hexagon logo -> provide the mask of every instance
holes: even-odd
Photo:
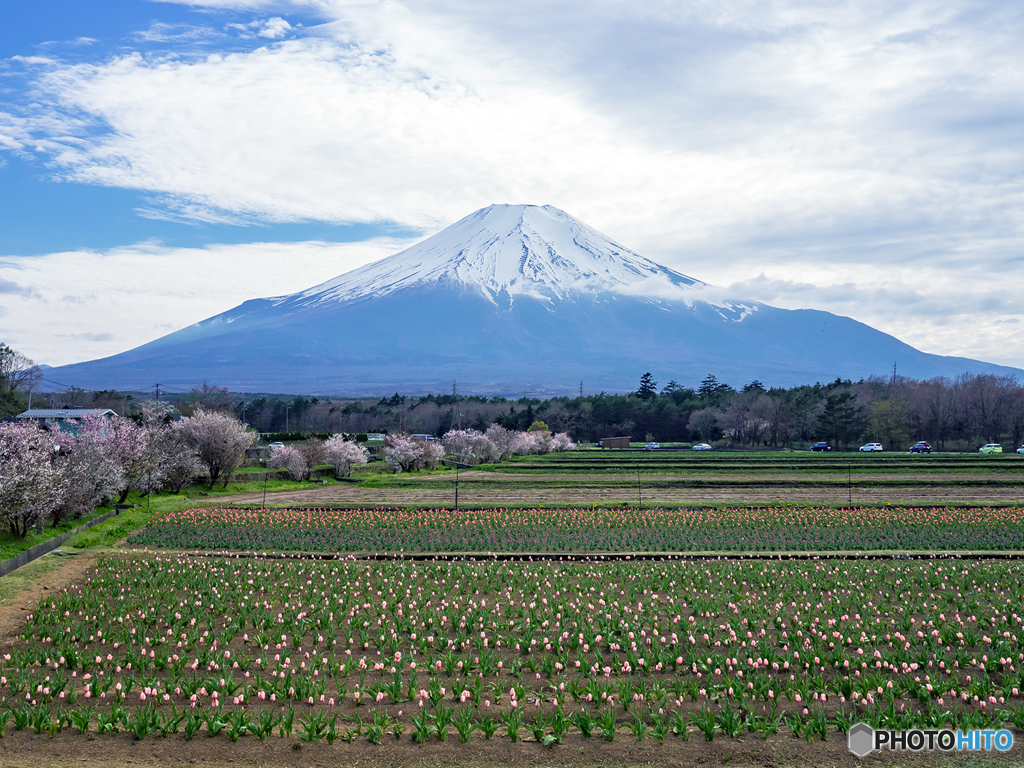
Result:
[[[861,722],[851,726],[848,732],[848,747],[851,752],[859,757],[864,757],[874,750],[874,731],[872,727],[865,723]]]

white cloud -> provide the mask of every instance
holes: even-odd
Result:
[[[228,24],[227,27],[241,32],[243,37],[252,38],[256,36],[269,39],[279,39],[285,37],[292,27],[286,20],[280,17],[274,17],[267,19],[258,19],[246,24],[234,23]]]
[[[223,34],[208,26],[179,23],[171,24],[159,22],[155,22],[148,29],[137,32],[134,36],[136,40],[149,43],[188,42],[200,42],[220,38]]]
[[[101,251],[72,251],[33,257],[0,257],[0,315],[5,315],[2,340],[39,362],[56,365],[108,356],[134,347],[231,308],[248,299],[289,294],[397,251],[410,243],[402,240],[384,238],[358,243],[338,244],[319,242],[222,245],[205,248],[168,248],[152,243]]]
[[[1018,367],[1024,362],[1024,338],[1017,328],[1024,317],[1024,304],[1017,298],[1024,294],[1024,269],[1005,273],[995,282],[983,263],[952,270],[921,265],[892,265],[884,270],[868,270],[856,265],[823,265],[807,262],[774,267],[770,276],[763,272],[753,279],[741,279],[716,289],[725,297],[746,297],[786,309],[814,308],[848,316],[890,334],[926,352],[972,358]],[[756,264],[731,265],[720,271],[720,276],[752,274]]]
[[[168,205],[189,215],[258,217],[266,220],[395,221],[414,226],[438,226],[496,200],[553,203],[618,234],[668,247],[810,233],[829,238],[834,227],[856,231],[868,223],[914,228],[984,222],[1019,231],[1019,217],[984,174],[1003,163],[1002,177],[1018,193],[1019,149],[1006,143],[983,146],[989,124],[972,129],[968,146],[946,126],[957,101],[972,101],[991,122],[1020,100],[1024,85],[997,73],[1022,62],[1020,54],[984,23],[961,24],[958,15],[926,1],[888,12],[856,3],[705,6],[691,3],[642,9],[623,3],[474,4],[321,2],[304,4],[333,20],[302,37],[254,51],[200,59],[127,56],[94,65],[58,66],[40,84],[63,111],[100,120],[112,130],[63,146],[54,160],[71,179],[162,192]],[[303,4],[192,2],[199,7],[276,9]],[[278,35],[286,20],[274,17],[240,26]]]

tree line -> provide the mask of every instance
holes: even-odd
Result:
[[[452,430],[474,430],[483,434],[492,425],[525,432],[535,420],[543,419],[554,432],[566,432],[576,441],[594,442],[604,437],[630,435],[636,440],[670,442],[704,441],[746,447],[801,447],[818,440],[827,440],[841,448],[875,440],[891,450],[903,450],[916,440],[926,440],[941,450],[976,450],[981,443],[1003,442],[1016,446],[1024,442],[1024,386],[1014,377],[966,373],[953,378],[940,377],[924,381],[899,376],[866,378],[855,382],[847,379],[788,388],[766,387],[756,380],[738,390],[710,374],[692,388],[673,380],[660,387],[649,372],[639,377],[637,390],[623,394],[602,393],[573,397],[507,399],[480,395],[436,394],[414,396],[397,394],[371,398],[256,396],[235,394],[209,384],[171,396],[178,411],[187,416],[195,409],[230,411],[245,424],[262,433],[285,430],[353,434],[370,432],[444,434]],[[30,361],[4,345],[0,345],[0,415],[19,412],[39,374]],[[142,405],[129,395],[111,391],[87,393],[79,390],[69,395],[74,404],[137,413]],[[36,395],[54,404],[69,393]]]

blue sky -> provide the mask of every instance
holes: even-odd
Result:
[[[0,174],[0,256],[35,255],[75,249],[105,249],[153,239],[172,246],[202,246],[220,243],[246,243],[258,238],[279,241],[327,240],[349,242],[397,232],[413,237],[417,232],[388,224],[343,224],[313,220],[281,222],[265,221],[253,217],[234,223],[158,218],[154,213],[161,210],[160,201],[143,191],[115,186],[69,183],[47,166],[51,158],[45,154],[5,154]],[[112,0],[94,4],[63,0],[37,0],[15,3],[5,10],[5,23],[0,30],[0,59],[5,62],[4,100],[17,105],[34,95],[28,81],[35,70],[15,57],[55,57],[68,64],[101,61],[138,50],[154,55],[181,53],[195,55],[203,51],[251,51],[266,39],[237,36],[229,41],[198,41],[185,47],[179,40],[140,40],[140,32],[166,28],[166,37],[190,28],[220,29],[230,24],[248,24],[253,18],[251,13],[136,0]],[[319,23],[318,17],[292,11],[291,24]]]
[[[1024,223],[1024,17],[1017,3],[911,0],[901,3],[805,0],[650,3],[560,0],[501,2],[294,0],[119,0],[101,3],[40,0],[8,3],[0,36],[0,338],[41,362],[56,365],[120,352],[252,298],[299,290],[390,253],[488,204],[505,201],[556,205],[650,258],[746,297],[785,307],[814,307],[857,318],[930,352],[968,356],[1023,367]]]

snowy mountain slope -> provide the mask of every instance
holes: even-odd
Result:
[[[351,301],[363,298],[378,298],[403,289],[426,284],[458,284],[488,297],[497,305],[504,296],[506,306],[519,296],[559,301],[575,294],[628,290],[645,283],[660,285],[663,293],[674,288],[680,299],[686,300],[685,288],[704,284],[640,256],[568,214],[551,206],[493,205],[469,215],[439,233],[395,255],[343,275],[292,296],[280,297],[277,302],[310,306],[329,301]]]
[[[455,378],[465,391],[520,395],[525,392],[570,393],[584,380],[591,391],[632,390],[643,371],[693,386],[709,372],[737,386],[756,378],[770,385],[790,385],[887,373],[895,362],[902,374],[918,378],[956,375],[965,371],[1021,375],[1022,371],[971,360],[929,355],[854,320],[815,310],[783,310],[743,299],[722,300],[712,287],[641,257],[565,213],[550,206],[490,206],[404,251],[293,295],[250,300],[226,312],[114,357],[53,369],[52,378],[87,388],[143,388],[155,383],[188,388],[204,379],[233,390],[361,394],[399,391],[417,393],[447,389]]]

